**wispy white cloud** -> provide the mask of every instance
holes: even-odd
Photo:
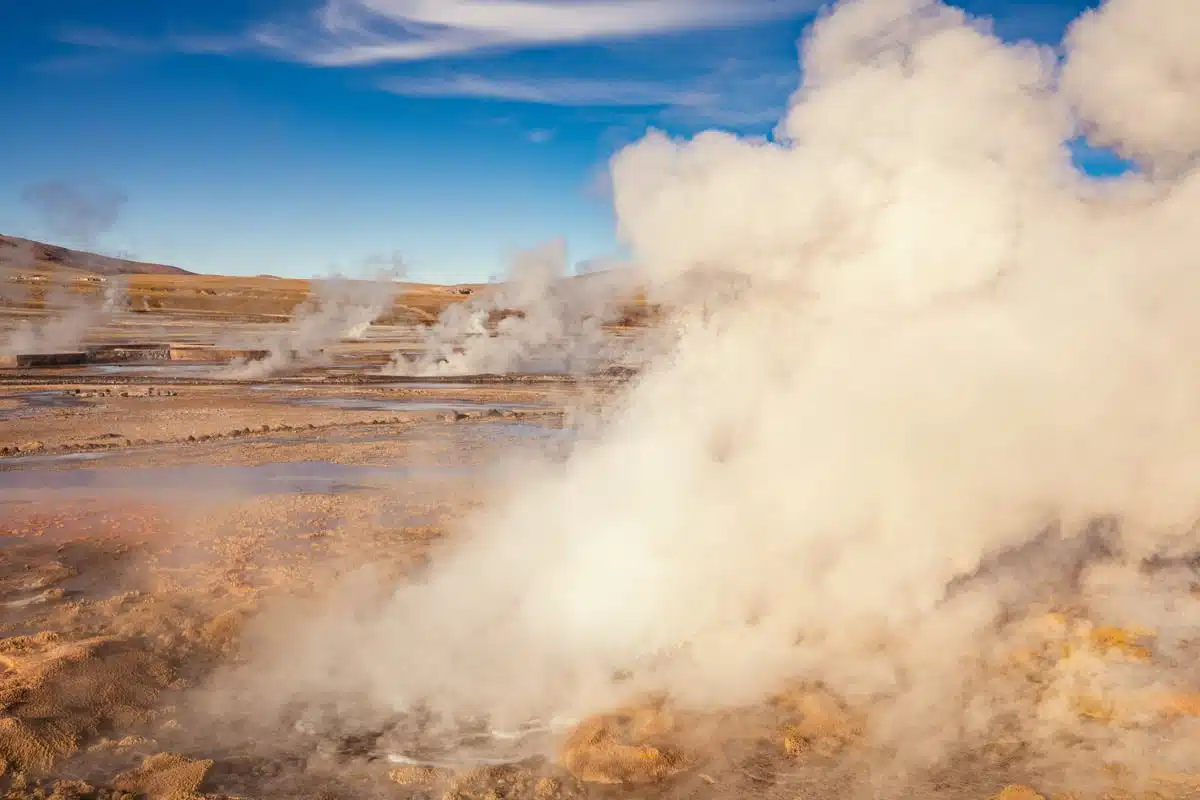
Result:
[[[223,54],[249,49],[253,44],[244,36],[198,35],[172,35],[159,40],[122,34],[99,28],[75,28],[60,29],[55,38],[61,43],[89,49],[110,51],[132,56],[142,55],[149,56],[174,52],[199,55],[208,54]]]
[[[61,44],[72,46],[74,50],[48,56],[27,66],[31,72],[74,77],[105,74],[134,60],[178,53],[191,54],[224,54],[248,48],[249,42],[244,36],[170,36],[160,39],[144,38],[92,27],[68,27],[55,32],[54,38]]]
[[[162,49],[162,45],[157,45],[148,41],[98,28],[84,28],[75,27],[63,29],[57,33],[56,38],[61,43],[75,45],[80,47],[128,52],[154,52]]]
[[[515,76],[496,77],[472,73],[453,73],[430,76],[392,76],[380,80],[380,88],[395,94],[411,97],[471,98],[576,108],[601,109],[636,109],[655,115],[662,124],[716,124],[728,127],[742,128],[773,123],[780,119],[790,93],[797,84],[796,69],[755,70],[744,62],[729,60],[717,70],[689,81],[653,81],[570,77],[566,78]]]
[[[682,31],[739,26],[800,16],[821,5],[822,0],[325,0],[319,11],[252,28],[249,33],[230,36],[171,35],[160,39],[140,38],[92,28],[63,30],[58,38],[64,43],[131,56],[152,56],[165,53],[220,54],[254,51],[295,59],[314,66],[367,67],[398,61],[420,70],[413,62],[508,52],[528,47],[568,46],[599,41],[629,40]],[[443,69],[436,73],[394,75],[375,80],[380,89],[402,96],[470,98],[600,110],[643,117],[664,125],[717,125],[741,129],[776,122],[796,81],[796,64],[748,64],[731,58],[704,75],[664,77],[664,64],[653,64],[654,79],[596,75],[550,77]],[[86,69],[90,61],[70,59],[42,65],[47,72]]]
[[[83,52],[49,57],[27,65],[27,69],[32,72],[63,77],[75,77],[102,74],[108,71],[119,62],[119,58],[108,52]]]
[[[550,129],[535,129],[527,132],[527,137],[530,142],[536,144],[545,144],[553,140],[557,136],[557,131]]]
[[[820,0],[329,0],[303,25],[273,24],[259,28],[251,35],[259,45],[286,53],[289,57],[315,65],[351,66],[393,62],[411,62],[479,52],[635,38],[684,31],[745,25],[799,15],[820,6]]]
[[[663,83],[572,78],[559,79],[497,78],[462,73],[435,77],[390,77],[380,81],[380,88],[395,94],[413,97],[451,97],[500,100],[559,106],[604,107],[646,107],[707,104],[717,101],[717,96],[705,92],[675,88]]]

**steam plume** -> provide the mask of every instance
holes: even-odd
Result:
[[[1196,269],[1200,134],[1200,57],[1183,0],[1112,0],[1077,21],[1066,38],[1064,64],[1049,49],[997,40],[984,22],[934,0],[846,0],[818,19],[803,41],[804,79],[773,143],[708,132],[684,142],[653,132],[615,156],[612,169],[619,226],[651,284],[668,285],[703,265],[744,279],[741,289],[702,313],[686,313],[675,350],[642,375],[596,443],[580,443],[567,465],[526,472],[416,584],[402,587],[375,605],[353,599],[306,624],[268,676],[277,696],[390,714],[420,705],[453,714],[509,719],[587,712],[653,689],[698,705],[755,702],[790,678],[820,681],[867,712],[874,745],[910,763],[931,763],[1004,728],[1050,759],[1066,731],[1108,757],[1195,769],[1196,754],[1147,744],[1148,729],[1086,729],[1067,701],[1079,687],[1177,691],[1197,676],[1180,647],[1199,632],[1186,592],[1200,509],[1200,270]],[[1099,622],[1157,628],[1167,657],[1153,665],[1106,672],[1096,661],[1068,660],[1045,688],[1007,680],[1000,664],[1025,635],[1015,623],[1041,603],[1079,606]],[[1074,170],[1066,144],[1081,128],[1144,165],[1146,173],[1099,184]]]
[[[43,219],[43,224],[51,234],[85,251],[80,266],[87,268],[98,237],[114,227],[127,200],[123,193],[99,182],[70,183],[53,181],[28,186],[21,196]],[[118,276],[110,276],[106,281],[102,299],[98,303],[59,288],[46,298],[45,307],[55,315],[39,323],[21,322],[0,347],[0,354],[9,355],[24,353],[73,350],[82,344],[91,330],[126,306],[125,282]],[[25,253],[26,261],[33,254]]]
[[[50,181],[29,186],[22,193],[23,199],[42,216],[47,230],[56,238],[65,240],[73,246],[84,248],[91,247],[97,238],[114,227],[128,198],[123,193],[99,181],[85,181],[74,183]]]
[[[228,375],[248,379],[268,376],[287,369],[324,363],[326,347],[344,340],[363,338],[371,325],[391,309],[401,287],[396,281],[402,273],[402,265],[397,262],[382,270],[371,280],[353,280],[338,276],[312,281],[309,298],[295,309],[290,322],[254,341],[238,340],[237,345],[263,347],[269,351],[267,358],[253,361],[237,360],[229,365]]]
[[[568,277],[566,244],[561,239],[519,255],[505,283],[448,307],[433,326],[425,330],[420,355],[411,360],[399,351],[393,356],[390,374],[420,376],[519,373],[523,372],[582,372],[611,357],[616,343],[604,332],[602,325],[615,315],[623,286],[620,273],[597,274],[574,280]]]
[[[0,348],[0,355],[15,355],[27,353],[45,353],[74,350],[83,343],[89,332],[126,307],[127,301],[124,281],[117,275],[106,279],[104,292],[99,302],[80,298],[69,291],[57,291],[47,298],[46,308],[54,310],[50,319],[35,323],[21,320]]]

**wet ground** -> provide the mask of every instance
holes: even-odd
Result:
[[[309,771],[273,754],[223,753],[221,742],[203,742],[214,722],[185,721],[188,691],[232,653],[238,629],[251,613],[282,593],[309,592],[314,578],[370,562],[398,575],[421,565],[446,528],[485,495],[488,472],[507,459],[559,455],[572,436],[562,426],[570,391],[423,382],[362,389],[319,385],[164,385],[134,378],[128,370],[113,384],[61,376],[58,387],[9,385],[0,430],[8,455],[0,459],[0,784],[15,797],[46,795],[92,796],[109,790],[182,797],[194,789],[262,796],[383,796],[403,789],[388,773],[405,765],[384,755],[341,755]],[[328,739],[296,746],[313,758]],[[113,691],[128,680],[140,687],[134,695]]]
[[[36,416],[47,410],[77,408],[86,407],[87,403],[75,394],[59,390],[41,390],[0,395],[0,420],[26,418]]]
[[[158,493],[203,493],[207,492],[261,494],[335,493],[388,485],[417,471],[454,471],[455,467],[377,467],[314,461],[298,462],[273,462],[255,465],[208,465],[196,464],[135,468],[92,468],[45,472],[30,470],[0,473],[0,491],[37,490],[111,496],[115,493],[144,493],[149,485]]]

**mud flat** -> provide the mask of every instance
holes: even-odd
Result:
[[[341,408],[341,403],[296,407],[249,389],[195,386],[174,395],[97,385],[27,392],[23,407],[35,413],[0,419],[3,441],[38,441],[0,462],[0,786],[9,797],[388,796],[407,793],[402,766],[330,738],[286,744],[281,751],[209,736],[220,727],[189,701],[215,667],[236,656],[240,631],[260,608],[355,564],[374,564],[397,577],[420,566],[450,523],[478,501],[489,464],[524,447],[537,449],[539,432],[558,430],[560,398],[539,396],[534,415],[488,416],[485,397],[471,416],[420,411],[381,419],[374,409]],[[527,780],[548,797],[541,771]],[[155,440],[141,444],[130,438],[140,433]],[[451,386],[450,394],[479,390]],[[415,389],[423,398],[439,389]]]

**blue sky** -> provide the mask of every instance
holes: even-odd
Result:
[[[618,252],[601,176],[610,154],[652,126],[683,135],[714,126],[758,135],[769,132],[798,81],[796,42],[819,0],[135,0],[59,0],[43,3],[0,0],[0,232],[61,241],[25,194],[29,186],[51,181],[105,185],[127,197],[113,227],[93,241],[96,248],[210,273],[310,276],[337,269],[356,273],[369,258],[400,253],[415,280],[478,281],[502,272],[512,251],[563,235],[573,261],[609,257]],[[1054,42],[1087,1],[965,0],[956,5],[994,18],[1001,36]],[[1113,167],[1110,159],[1092,154],[1087,164],[1101,172]]]

